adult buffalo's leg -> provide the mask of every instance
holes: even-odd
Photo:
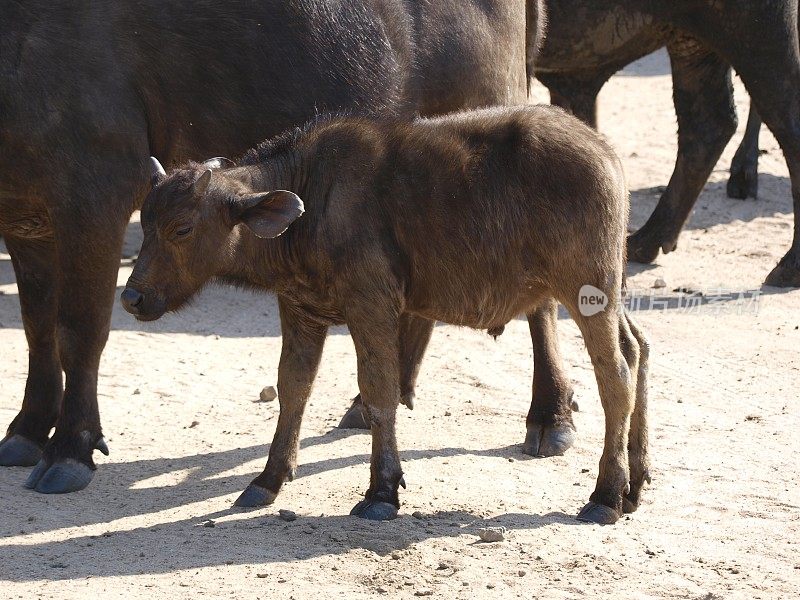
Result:
[[[301,423],[304,411],[320,361],[328,328],[310,321],[285,301],[281,299],[279,304],[283,339],[278,378],[280,413],[265,469],[245,490],[234,503],[238,506],[249,507],[272,504],[285,480],[291,480],[295,477]]]
[[[682,37],[668,44],[672,68],[674,104],[678,121],[678,152],[675,168],[666,190],[661,197],[653,213],[643,227],[628,238],[628,259],[650,264],[661,250],[665,253],[675,250],[680,232],[713,168],[734,132],[737,124],[729,64],[692,38]]]
[[[738,57],[742,63],[732,62],[747,87],[758,112],[777,140],[785,156],[791,180],[794,214],[793,242],[788,252],[766,278],[766,284],[782,287],[800,286],[800,203],[800,57],[798,53],[796,28],[789,32],[773,32],[770,36],[770,43],[758,48],[764,53],[762,59],[770,68],[766,69],[753,61],[747,61],[745,57]]]
[[[585,75],[558,73],[541,73],[536,76],[549,88],[551,99],[551,104],[561,107],[574,115],[592,127],[597,129],[597,96],[605,83],[613,73],[604,71]]]
[[[95,449],[108,453],[102,434],[97,399],[97,383],[100,358],[108,336],[122,241],[129,214],[130,195],[128,202],[113,202],[113,196],[95,196],[68,206],[57,206],[52,215],[57,255],[59,301],[57,319],[57,345],[60,362],[66,378],[61,409],[53,435],[44,450],[42,458],[31,473],[25,485],[43,493],[65,493],[83,489],[91,481],[95,468],[92,456]],[[84,189],[96,189],[97,183],[93,182]]]
[[[18,285],[22,315],[29,351],[29,362],[28,375],[21,410],[9,426],[7,436],[0,443],[0,466],[33,466],[40,460],[42,451],[59,414],[63,391],[62,372],[56,345],[57,299],[56,256],[53,238],[23,239],[7,236],[6,244],[11,256]]]
[[[400,397],[399,332],[399,315],[386,308],[391,305],[388,299],[372,303],[362,295],[359,301],[351,302],[346,315],[356,349],[359,387],[371,427],[372,444],[370,485],[363,500],[354,507],[350,514],[373,520],[388,520],[396,517],[399,506],[398,487],[404,484],[395,431],[396,412]],[[386,293],[375,288],[373,294]]]
[[[761,120],[754,106],[751,105],[749,112],[748,119],[744,136],[732,160],[730,168],[730,175],[727,185],[727,194],[730,198],[745,199],[749,197],[757,199],[758,189],[758,169],[759,147],[759,137],[761,125]]]
[[[416,381],[424,354],[431,337],[434,325],[434,321],[409,314],[402,314],[399,322],[400,330],[399,344],[400,352],[400,374],[401,396],[400,403],[406,405],[409,409],[413,409]],[[359,393],[354,399],[353,403],[338,425],[339,428],[365,429],[371,428],[363,410],[363,404]]]
[[[522,452],[534,456],[552,456],[561,455],[573,445],[575,440],[575,428],[572,417],[572,404],[573,390],[568,378],[563,371],[556,327],[558,304],[555,300],[547,300],[534,312],[527,316],[534,348],[534,366],[532,402],[526,421],[527,432]]]

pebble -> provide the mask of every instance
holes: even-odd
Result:
[[[524,570],[519,570],[518,572],[518,576],[520,577],[524,577],[526,575],[526,571]]]
[[[507,531],[505,527],[486,527],[478,530],[478,535],[483,542],[497,542],[505,540],[505,535]]]
[[[412,517],[418,519],[423,519],[424,517],[423,513],[420,511],[415,511],[412,513]]]
[[[272,386],[267,386],[262,389],[260,393],[259,400],[261,402],[267,402],[274,401],[278,396],[276,389]]]
[[[258,578],[266,578],[268,577],[268,573],[257,573],[256,576]]]
[[[279,509],[279,518],[283,520],[289,522],[297,520],[297,514],[293,511],[285,509]]]
[[[433,591],[428,589],[421,589],[423,590],[419,590],[415,591],[414,596],[420,597],[427,596],[431,596],[433,593]]]
[[[216,525],[215,521],[211,520],[208,520],[203,523],[203,527],[209,528],[213,528],[217,526]]]
[[[666,285],[666,281],[662,278],[660,277],[655,280],[652,287],[655,289],[658,289],[665,288],[667,284]]]

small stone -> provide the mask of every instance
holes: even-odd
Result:
[[[444,416],[448,417],[451,416],[452,413],[449,411],[445,411]]]
[[[394,560],[399,560],[402,558],[402,554],[398,551],[396,550],[391,552],[391,558]]]
[[[132,393],[133,395],[137,395],[141,394],[141,392],[139,388],[135,388]]]
[[[203,527],[210,528],[214,528],[216,525],[215,521],[211,520],[208,520],[203,523]]]
[[[421,589],[423,590],[418,590],[414,592],[414,596],[421,597],[427,596],[431,596],[433,593],[433,591],[429,589]]]
[[[257,573],[256,576],[258,578],[266,578],[268,577],[268,573]]]
[[[659,289],[664,288],[667,286],[666,282],[663,278],[659,277],[654,282],[652,287],[655,289]]]
[[[423,519],[424,517],[423,513],[420,511],[415,511],[412,513],[412,517],[418,519]]]
[[[381,594],[388,593],[388,590],[382,587],[375,588],[378,593],[383,593]]]
[[[486,588],[489,589],[493,589],[495,588],[495,584],[491,583],[487,583],[489,584],[486,584]]]
[[[519,577],[524,577],[526,575],[526,571],[524,570],[519,570],[517,574],[518,574]]]
[[[515,459],[512,457],[508,457],[507,461],[511,463],[515,462]]]
[[[276,389],[272,386],[267,386],[262,389],[259,396],[259,402],[270,402],[275,400],[278,396]]]
[[[297,520],[297,514],[293,511],[285,509],[279,509],[279,518],[284,521],[291,522]]]
[[[192,422],[189,426],[189,428],[193,428],[199,425],[199,421],[195,421],[197,420],[193,421]]]
[[[438,568],[437,566],[437,570],[447,570],[451,568],[450,565],[444,562],[440,562]]]
[[[495,542],[499,542],[504,540],[507,531],[505,527],[486,527],[478,530],[478,534],[481,540],[488,543]]]

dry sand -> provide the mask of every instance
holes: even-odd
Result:
[[[483,332],[438,325],[419,379],[417,409],[399,412],[399,438],[408,489],[401,494],[401,518],[381,525],[346,516],[368,484],[369,436],[333,429],[356,389],[354,352],[345,329],[332,331],[303,427],[298,479],[286,485],[274,506],[254,511],[231,510],[233,500],[263,466],[276,421],[278,402],[255,403],[263,386],[275,384],[280,341],[275,299],[228,289],[208,289],[191,309],[153,324],[138,324],[115,305],[112,332],[101,367],[100,404],[111,457],[96,456],[100,468],[87,491],[65,496],[42,496],[21,488],[28,469],[0,468],[0,578],[3,598],[127,597],[344,598],[432,596],[442,598],[795,598],[800,590],[800,495],[798,488],[800,341],[800,292],[760,287],[764,277],[791,244],[792,213],[787,169],[774,138],[762,133],[760,200],[744,202],[725,198],[726,169],[743,129],[749,98],[736,81],[741,127],[715,170],[675,251],[650,266],[630,265],[630,286],[648,295],[658,277],[667,284],[656,292],[671,302],[636,314],[652,341],[651,416],[653,479],[639,511],[610,528],[576,523],[573,517],[593,489],[602,442],[603,418],[592,370],[575,324],[565,316],[559,321],[563,350],[581,409],[575,416],[580,438],[565,457],[532,460],[520,452],[530,391],[532,350],[525,320],[513,321],[496,343]],[[675,156],[676,128],[666,54],[657,53],[612,79],[601,94],[600,125],[623,159],[632,191],[632,226],[641,226],[669,177]],[[9,256],[0,257],[0,422],[8,423],[18,411],[28,361]],[[675,307],[678,288],[761,291],[756,305],[724,302],[689,312]],[[507,527],[506,541],[478,544],[477,529],[488,524]],[[280,508],[297,511],[297,521],[283,522],[277,515]],[[126,281],[131,267],[122,266],[119,283]],[[134,226],[128,244],[138,243]]]

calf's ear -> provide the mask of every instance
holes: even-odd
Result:
[[[276,190],[268,192],[248,194],[240,198],[236,204],[234,218],[235,222],[242,223],[260,238],[274,238],[282,234],[304,211],[304,206],[302,200],[292,192],[284,190]]]

